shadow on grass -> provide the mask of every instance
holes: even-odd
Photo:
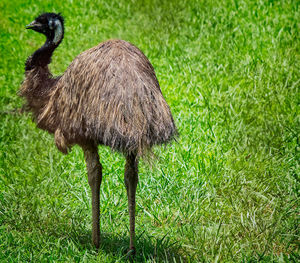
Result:
[[[33,255],[38,255],[39,259],[43,256],[48,257],[48,251],[61,257],[68,256],[71,250],[76,259],[81,260],[83,256],[87,255],[92,261],[97,260],[97,256],[105,258],[113,262],[127,262],[128,258],[127,254],[129,245],[129,231],[124,231],[119,234],[111,230],[106,232],[104,226],[101,230],[101,245],[98,253],[91,241],[91,230],[88,230],[87,225],[88,211],[84,209],[75,212],[70,208],[65,210],[64,216],[59,215],[55,212],[63,208],[54,204],[41,208],[45,203],[36,203],[43,195],[40,191],[32,192],[33,184],[29,184],[15,191],[15,183],[8,181],[6,185],[6,189],[14,189],[10,194],[7,193],[1,203],[3,207],[2,222],[4,232],[3,236],[10,236],[12,231],[14,235],[12,239],[14,243],[6,243],[7,246],[13,246],[17,242],[26,251],[32,251]],[[136,251],[135,262],[184,262],[186,261],[182,248],[168,233],[164,235],[151,235],[146,229],[143,233],[137,233]],[[35,184],[35,189],[44,190]]]
[[[185,262],[184,257],[181,253],[181,248],[176,242],[171,243],[170,239],[167,234],[161,238],[150,236],[145,231],[139,236],[137,236],[136,248],[137,250],[134,260],[134,262],[144,262],[148,261],[159,262]],[[127,254],[128,250],[129,242],[129,234],[115,235],[112,233],[101,232],[101,244],[99,250],[99,254],[106,254],[117,260],[117,262],[127,262],[129,258]],[[96,250],[91,241],[91,231],[81,230],[74,232],[68,237],[77,245],[79,250],[83,250],[82,249],[90,251],[92,254],[96,254]]]

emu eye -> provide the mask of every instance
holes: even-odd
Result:
[[[52,18],[50,21],[49,19],[48,25],[51,30],[53,30],[55,27],[55,22]]]

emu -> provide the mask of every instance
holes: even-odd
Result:
[[[137,47],[123,40],[110,40],[103,42],[92,48],[85,51],[77,56],[62,75],[58,77],[53,77],[48,68],[54,51],[62,41],[64,36],[64,19],[60,14],[52,13],[43,13],[25,27],[46,35],[46,41],[42,47],[29,56],[25,64],[25,78],[18,93],[27,100],[26,109],[32,112],[37,127],[54,134],[55,144],[62,153],[67,154],[73,145],[78,144],[83,150],[87,168],[88,180],[92,194],[92,241],[97,249],[100,244],[100,187],[102,179],[102,166],[99,159],[98,150],[98,145],[109,146],[112,150],[120,152],[125,156],[126,162],[124,174],[128,200],[130,231],[130,251],[135,254],[135,199],[138,180],[138,159],[151,151],[152,146],[168,143],[176,136],[177,130],[170,109],[163,96],[152,65],[144,54]]]

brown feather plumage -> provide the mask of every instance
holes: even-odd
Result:
[[[162,94],[153,68],[146,56],[135,46],[123,40],[108,40],[78,55],[61,77],[55,79],[50,74],[47,67],[34,69],[26,73],[26,78],[21,89],[21,95],[26,97],[29,105],[34,113],[38,126],[55,134],[55,139],[58,149],[65,153],[74,144],[82,145],[90,141],[108,146],[125,154],[135,153],[140,156],[149,151],[153,145],[167,143],[176,135],[176,128],[169,108]]]

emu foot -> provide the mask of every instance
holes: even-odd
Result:
[[[132,262],[136,254],[136,248],[135,247],[131,247],[128,251],[127,253],[128,259]]]
[[[99,249],[100,245],[100,238],[96,239],[98,238],[92,240],[93,245],[97,248],[95,249]]]
[[[93,229],[92,237],[92,241],[93,245],[97,248],[95,249],[99,249],[100,245],[100,240],[101,242],[100,237],[100,230],[99,233],[96,229],[95,232]]]

